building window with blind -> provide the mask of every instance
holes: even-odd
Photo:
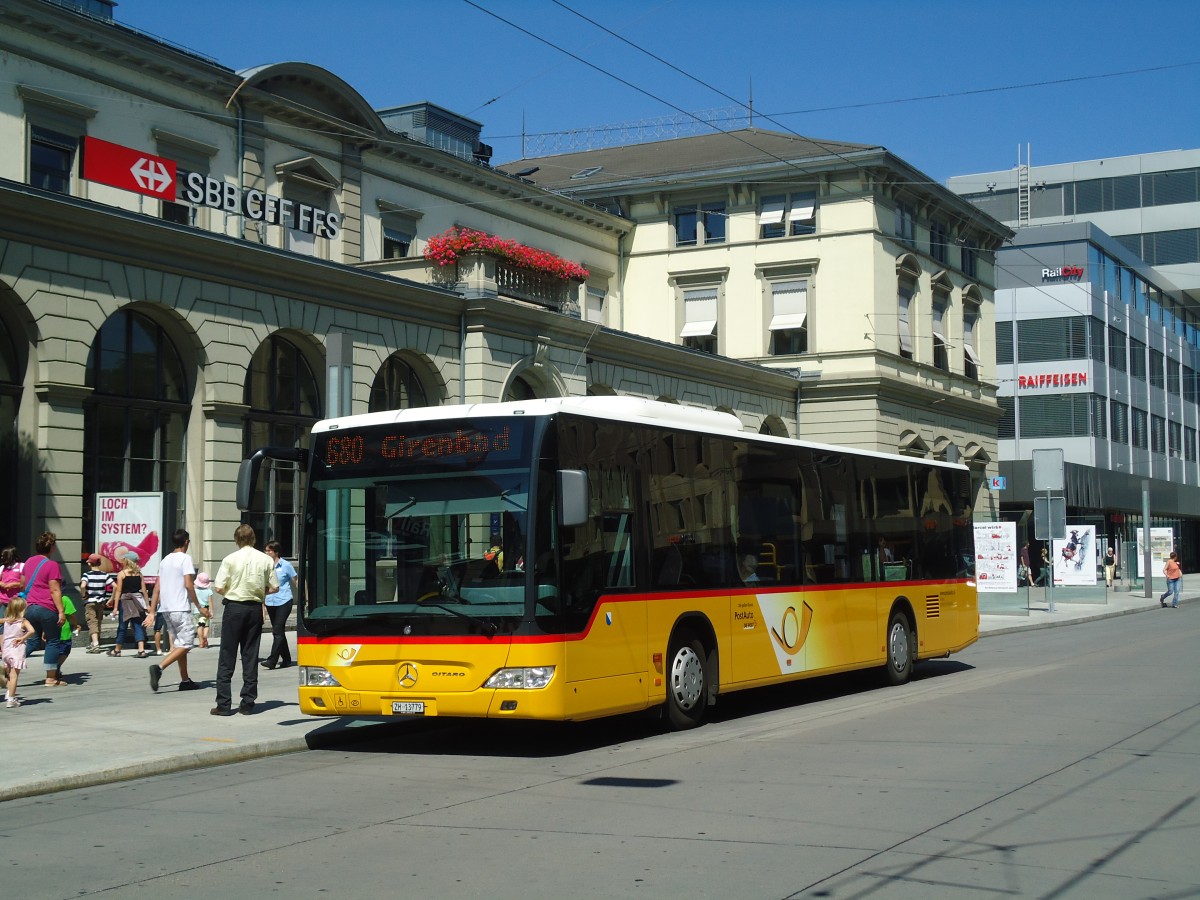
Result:
[[[946,336],[946,316],[949,298],[943,291],[935,290],[934,294],[932,319],[933,355],[933,363],[936,368],[949,372],[948,342]]]
[[[1165,364],[1164,355],[1161,350],[1151,349],[1149,353],[1149,380],[1151,385],[1155,387],[1161,388],[1165,387]]]
[[[284,235],[283,248],[302,255],[329,259],[331,239],[337,232],[336,228],[330,229],[326,223],[318,224],[315,212],[322,211],[321,216],[334,213],[333,196],[340,186],[338,181],[322,163],[310,156],[275,165],[276,175],[283,186],[283,196],[292,202],[293,214],[283,228]]]
[[[771,338],[770,355],[790,355],[808,352],[808,331],[807,324],[808,302],[808,279],[793,279],[770,282],[772,312],[769,328]]]
[[[897,332],[898,336],[898,349],[899,355],[907,359],[913,359],[913,344],[911,330],[911,313],[913,301],[916,291],[916,279],[906,273],[901,273],[898,282]]]
[[[1134,407],[1131,411],[1131,434],[1132,444],[1135,448],[1142,449],[1148,449],[1148,438],[1147,415],[1146,411]]]
[[[606,291],[598,286],[588,284],[586,288],[584,320],[593,323],[602,324],[604,320],[604,308],[606,296]]]
[[[1184,400],[1191,403],[1196,403],[1198,395],[1198,380],[1196,371],[1187,366],[1183,366],[1182,371],[1182,390]]]
[[[944,222],[933,220],[930,224],[930,254],[932,258],[943,264],[947,264],[948,258],[948,248],[950,239],[948,226]]]
[[[1130,338],[1129,365],[1129,373],[1131,377],[1142,379],[1146,379],[1147,373],[1146,344],[1134,338]]]
[[[679,335],[683,345],[691,349],[709,353],[717,354],[718,298],[718,287],[706,287],[688,288],[683,290],[683,326]]]
[[[1041,437],[1066,437],[1091,436],[1094,427],[1091,417],[1091,406],[1088,394],[1070,394],[1072,395],[1022,397],[1020,405],[1020,433],[1022,438]]]
[[[1197,430],[1190,428],[1185,428],[1183,436],[1183,452],[1185,461],[1190,462],[1197,462]]]
[[[77,137],[33,125],[30,129],[29,162],[29,182],[32,186],[57,193],[70,194],[79,141]]]
[[[1003,440],[1011,440],[1016,438],[1015,397],[997,397],[997,404],[1001,412],[1001,416],[997,425],[997,438]]]
[[[185,195],[188,176],[194,173],[207,176],[210,171],[212,159],[219,151],[215,145],[159,128],[153,128],[152,133],[155,139],[158,155],[172,160],[176,163],[177,197],[175,201],[162,200],[160,204],[160,219],[178,224],[196,227],[207,227],[209,220],[206,209],[178,201]]]
[[[1129,436],[1128,405],[1115,400],[1110,400],[1111,433],[1113,442],[1121,444],[1129,444]]]
[[[964,308],[963,329],[964,373],[966,377],[975,380],[980,379],[981,364],[977,349],[976,337],[980,315],[979,307],[973,303],[965,303]]]
[[[1063,360],[1082,360],[1088,358],[1088,326],[1086,316],[1085,317],[1022,319],[1017,326],[1017,345],[1021,363],[1045,362]]]
[[[674,207],[673,218],[675,233],[675,246],[680,247],[723,243],[726,238],[726,207],[724,202],[708,202]]]
[[[1107,440],[1108,433],[1106,409],[1106,398],[1100,395],[1093,394],[1088,396],[1091,409],[1091,435],[1099,439]]]
[[[414,232],[384,224],[383,234],[382,259],[400,259],[408,257],[415,236]]]
[[[1111,327],[1108,332],[1109,366],[1116,371],[1125,372],[1127,368],[1126,334]]]
[[[1155,415],[1150,415],[1150,448],[1152,452],[1160,454],[1166,454],[1166,420],[1162,417]]]
[[[897,202],[895,208],[895,218],[894,229],[896,238],[911,244],[915,238],[915,210],[909,203]]]
[[[1180,364],[1176,361],[1171,359],[1167,359],[1166,364],[1166,377],[1167,391],[1173,397],[1180,397],[1181,391]]]
[[[817,191],[807,191],[784,195],[770,195],[762,198],[759,219],[760,237],[764,239],[814,234],[817,199]]]
[[[960,252],[961,263],[960,268],[965,276],[973,279],[977,277],[978,265],[978,250],[972,242],[968,241],[962,245]]]
[[[1000,321],[995,324],[996,334],[996,356],[998,365],[1012,364],[1014,360],[1013,337],[1013,323],[1009,321]]]
[[[1178,422],[1172,421],[1168,423],[1168,453],[1171,458],[1181,458],[1182,452],[1182,424]]]

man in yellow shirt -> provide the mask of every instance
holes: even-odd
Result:
[[[224,598],[216,686],[216,705],[209,713],[218,716],[233,716],[231,683],[238,656],[241,656],[243,683],[238,711],[246,716],[252,714],[257,697],[258,668],[257,664],[264,616],[265,595],[278,591],[278,584],[271,558],[255,548],[256,534],[249,525],[242,524],[234,531],[234,539],[238,549],[223,560],[213,585],[213,590]]]

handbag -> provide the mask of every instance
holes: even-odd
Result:
[[[25,587],[17,595],[22,601],[26,599],[36,579],[36,577],[42,566],[48,561],[44,556],[34,569],[32,574],[26,582]]]

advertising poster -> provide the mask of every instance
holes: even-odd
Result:
[[[981,593],[1015,592],[1017,588],[1017,570],[1019,565],[1016,538],[1016,524],[1012,522],[976,523],[974,527],[977,590]]]
[[[121,568],[124,556],[131,552],[137,553],[138,564],[146,576],[156,578],[162,554],[160,534],[163,518],[164,496],[161,492],[96,494],[96,520],[94,552],[102,556],[101,567],[104,571],[116,571]]]
[[[1096,527],[1092,525],[1068,525],[1068,535],[1066,540],[1052,540],[1051,557],[1055,586],[1095,586],[1097,582],[1097,568]]]
[[[1163,568],[1170,554],[1174,549],[1174,533],[1171,527],[1151,527],[1150,532],[1150,544],[1152,575],[1161,575]],[[1143,570],[1144,556],[1143,529],[1139,527],[1136,531],[1137,549],[1137,571],[1139,577],[1146,577]]]

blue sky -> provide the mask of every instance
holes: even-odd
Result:
[[[549,0],[204,0],[120,0],[115,17],[126,24],[211,57],[234,70],[292,59],[322,66],[347,81],[377,108],[428,100],[480,121],[498,163],[522,156],[521,135],[652,120],[687,112],[732,108],[753,94],[757,125],[819,138],[883,145],[939,182],[952,175],[1009,168],[1017,164],[1017,146],[1030,145],[1034,165],[1200,146],[1200,5],[1191,0],[1004,2],[745,0],[563,0],[564,4],[712,87],[705,87]]]

